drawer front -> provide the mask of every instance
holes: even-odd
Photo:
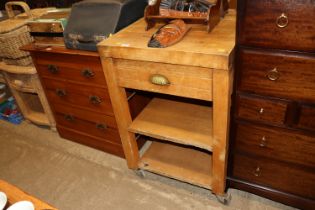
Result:
[[[61,105],[56,107],[57,111],[55,112],[55,116],[57,124],[74,130],[80,131],[80,132],[106,139],[106,140],[118,143],[120,144],[120,139],[115,119],[114,117],[92,113],[87,113],[86,111],[71,107],[63,106]]]
[[[300,134],[300,133],[284,129],[273,128],[267,127],[257,126],[246,124],[238,124],[236,128],[236,135],[235,146],[236,150],[271,158],[278,160],[299,164],[311,167],[315,169],[315,136],[309,136]]]
[[[249,91],[255,93],[278,97],[286,97],[306,100],[315,102],[315,56],[300,56],[296,54],[270,53],[266,51],[242,50],[241,49],[239,57],[240,63],[239,69],[241,70],[240,75],[240,80],[238,85],[240,90]]]
[[[112,107],[109,96],[108,90],[105,88],[99,88],[81,85],[73,83],[59,82],[61,81],[42,78],[42,81],[46,89],[47,95],[52,106],[56,103],[60,103],[73,105],[82,107],[82,108],[104,113],[108,115],[114,115],[113,112]]]
[[[113,64],[118,75],[118,82],[120,86],[130,88],[151,91],[149,92],[154,92],[199,99],[208,100],[212,100],[212,71],[211,69],[196,67],[167,64],[150,62],[116,59]]]
[[[306,129],[310,130],[315,131],[315,105],[301,105],[297,125],[298,128]]]
[[[301,196],[308,198],[313,199],[315,198],[315,174],[311,171],[304,170],[304,169],[295,167],[280,163],[276,161],[272,161],[255,157],[256,158],[251,158],[247,156],[239,154],[234,154],[234,164],[232,173],[234,177],[256,184],[293,194]]]
[[[37,70],[41,77],[48,77],[56,79],[60,79],[72,81],[82,82],[91,85],[102,86],[106,87],[106,83],[100,60],[100,58],[87,56],[73,55],[58,54],[50,53],[41,53],[43,54],[35,53],[36,66]]]
[[[273,1],[267,0],[246,0],[239,4],[241,5],[238,16],[239,18],[238,22],[240,30],[239,33],[239,43],[242,45],[262,47],[270,48],[283,49],[314,52],[315,50],[315,3],[311,0],[290,1],[286,0],[277,0]]]
[[[109,142],[101,138],[91,136],[71,129],[61,126],[57,125],[57,130],[61,137],[92,147],[112,154],[119,156],[124,158],[124,154],[122,146],[119,144]]]
[[[243,119],[256,121],[275,124],[283,125],[285,122],[286,113],[287,107],[287,102],[278,100],[273,100],[262,98],[258,98],[254,97],[240,94],[237,98],[237,107],[236,117]]]

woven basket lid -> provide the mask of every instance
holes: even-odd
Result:
[[[10,18],[0,22],[0,34],[6,33],[10,32],[27,24],[28,21],[34,19],[34,18],[38,18],[43,15],[47,13],[49,10],[56,9],[52,7],[50,8],[44,8],[34,9],[30,11],[31,15],[32,16],[28,16],[26,13],[22,13],[12,18]]]

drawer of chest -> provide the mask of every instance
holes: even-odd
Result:
[[[245,181],[256,184],[293,194],[301,196],[308,198],[313,199],[315,198],[315,174],[311,171],[282,163],[261,158],[253,157],[249,157],[244,155],[238,154],[234,154],[232,174],[233,176]]]
[[[257,126],[246,124],[237,124],[236,129],[235,149],[238,151],[242,151],[248,153],[254,154],[279,160],[303,165],[311,167],[315,169],[315,136],[302,135],[303,134],[285,129],[273,128],[269,127]]]
[[[278,97],[283,97],[292,98],[315,101],[315,56],[302,56],[292,53],[282,54],[284,53],[269,53],[269,51],[263,51],[245,50],[246,49],[240,51],[239,59],[240,63],[239,67],[240,71],[240,80],[238,86],[240,90],[249,91],[255,93],[268,95]]]
[[[48,77],[57,79],[61,79],[73,81],[81,82],[92,85],[106,86],[106,82],[104,74],[102,69],[101,62],[99,57],[95,57],[78,55],[69,55],[49,53],[41,53],[43,54],[36,53],[35,56],[36,62],[36,66],[37,70],[41,77]]]
[[[104,113],[108,115],[114,115],[113,112],[112,107],[109,96],[108,90],[105,88],[99,88],[72,83],[66,82],[61,82],[57,80],[42,78],[42,81],[45,87],[48,99],[53,107],[55,103],[64,103],[72,105],[79,106],[85,109],[90,109],[91,111],[95,111]]]
[[[68,139],[88,146],[107,152],[124,158],[124,154],[123,152],[122,145],[115,142],[111,142],[106,140],[106,139],[93,136],[65,127],[57,125],[57,129],[60,136],[66,139]]]
[[[120,143],[120,139],[115,119],[114,117],[105,115],[101,115],[93,112],[87,112],[83,110],[77,108],[59,105],[57,105],[56,107],[55,116],[57,124],[71,129],[91,135],[107,139],[107,140]]]
[[[315,8],[314,1],[309,0],[299,1],[295,1],[279,0],[275,1],[265,0],[247,0],[240,4],[239,13],[239,22],[240,26],[239,37],[239,41],[241,45],[264,47],[271,48],[308,51],[313,53],[315,49]]]
[[[118,78],[118,82],[120,86],[130,88],[166,94],[208,100],[212,100],[212,70],[206,68],[159,63],[151,62],[137,61],[118,59],[114,60],[114,67],[117,72]]]
[[[257,121],[262,122],[282,125],[285,123],[287,106],[288,106],[287,102],[283,100],[274,100],[267,98],[260,98],[249,95],[245,95],[239,94],[237,98],[237,106],[236,117],[241,119]]]

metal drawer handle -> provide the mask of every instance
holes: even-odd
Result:
[[[97,122],[96,127],[97,129],[102,130],[106,130],[107,129],[107,125],[106,124],[98,123]]]
[[[70,122],[73,122],[74,120],[74,116],[67,114],[64,116],[64,119]]]
[[[91,78],[95,76],[93,75],[95,75],[93,71],[87,68],[88,69],[84,69],[81,71],[81,75],[87,78]]]
[[[271,70],[267,73],[267,78],[272,81],[275,81],[279,79],[280,75],[280,74],[277,69],[278,68],[275,68]]]
[[[286,14],[282,13],[277,19],[276,21],[276,25],[280,28],[285,28],[288,24],[289,23],[288,16]]]
[[[47,67],[49,72],[53,74],[57,74],[59,71],[58,67],[55,65],[49,64]]]
[[[157,74],[153,74],[152,76],[151,74],[150,81],[151,83],[157,85],[166,86],[170,85],[170,80],[169,82],[168,78],[163,75]]]
[[[94,104],[97,105],[95,104],[100,104],[102,102],[100,98],[100,97],[93,95],[88,97],[90,98],[89,99],[90,103]]]
[[[55,91],[58,96],[61,97],[66,96],[66,91],[63,89],[56,89],[56,91]]]
[[[264,112],[264,108],[260,108],[259,113],[260,114],[262,115]]]
[[[267,140],[265,136],[263,136],[259,145],[261,147],[266,147],[267,143]]]
[[[253,176],[259,177],[261,174],[261,169],[258,165],[258,168],[257,166],[253,173],[255,175]]]

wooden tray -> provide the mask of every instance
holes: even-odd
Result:
[[[220,18],[224,16],[228,8],[228,4],[227,0],[214,0],[214,4],[210,6],[206,13],[194,12],[188,12],[172,10],[166,10],[160,9],[161,0],[157,0],[156,4],[147,6],[144,13],[144,17],[146,22],[146,30],[148,30],[154,26],[156,22],[164,22],[168,23],[170,21],[174,19],[183,19],[186,23],[190,23],[203,24],[207,25],[207,31],[209,32],[220,22]]]

